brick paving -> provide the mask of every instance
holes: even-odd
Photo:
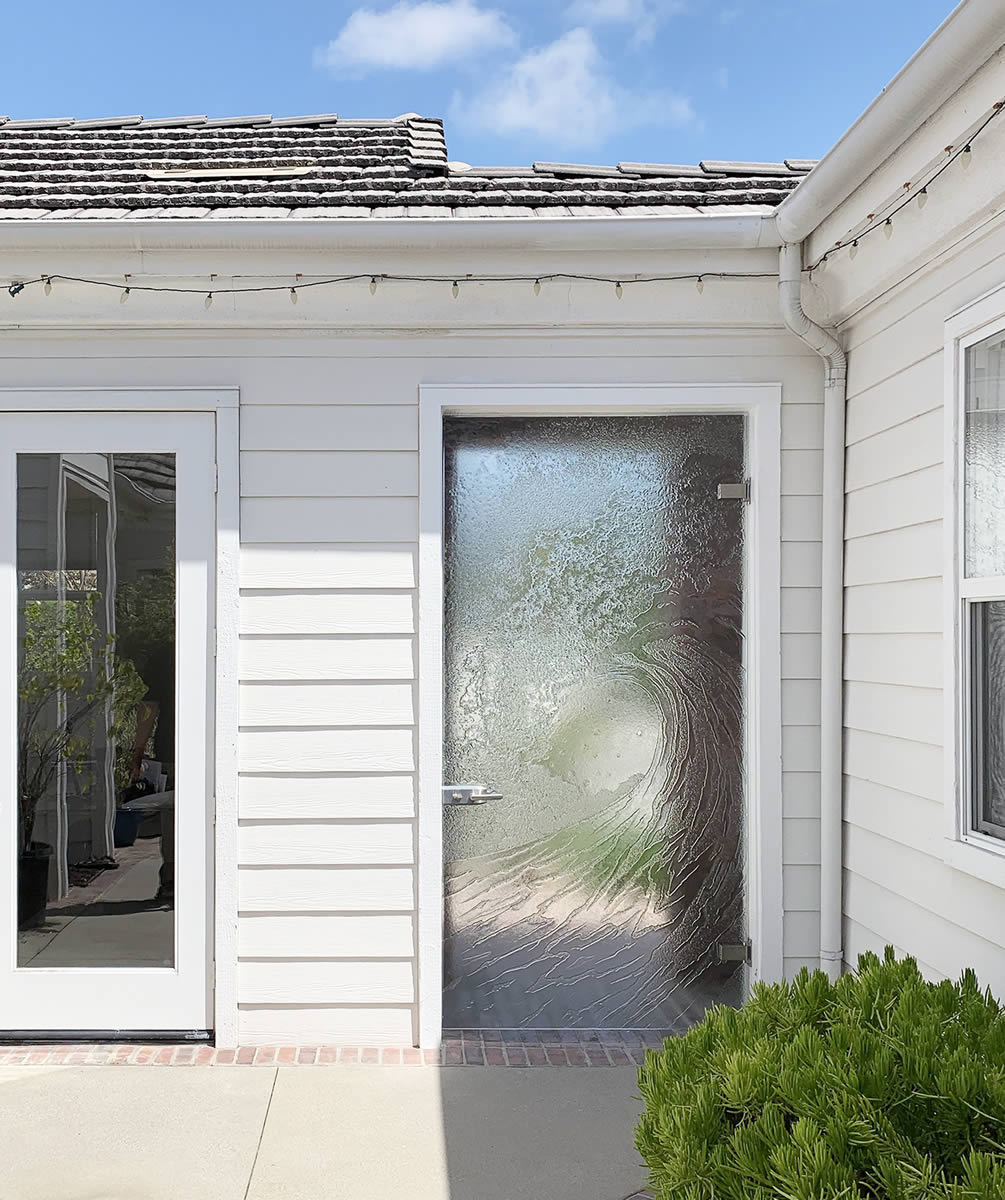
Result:
[[[0,1066],[67,1065],[246,1065],[250,1066],[363,1064],[389,1066],[596,1067],[642,1066],[647,1049],[661,1047],[665,1035],[659,1031],[603,1030],[446,1030],[439,1050],[421,1050],[414,1047],[320,1046],[250,1046],[223,1050],[206,1043],[164,1044],[36,1044],[0,1045]]]

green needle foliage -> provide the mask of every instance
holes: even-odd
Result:
[[[635,1142],[649,1168],[651,1189],[660,1200],[1003,1200],[1005,1196],[1005,1011],[968,970],[957,983],[926,983],[912,958],[898,961],[889,947],[882,961],[871,953],[860,957],[857,971],[833,983],[821,972],[802,971],[793,982],[756,986],[743,1008],[715,1007],[684,1036],[667,1040],[662,1051],[649,1052],[638,1076],[645,1107]]]

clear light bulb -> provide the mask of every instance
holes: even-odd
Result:
[[[965,147],[961,156],[964,169],[969,169],[972,163],[973,157],[971,146],[969,144]]]
[[[917,197],[919,209],[923,209],[927,203],[928,199],[927,187],[923,187]]]
[[[534,283],[533,288],[535,296],[539,296],[541,292],[541,283],[540,279],[536,279]]]
[[[369,289],[371,296],[375,295],[377,291],[377,280],[375,276],[371,276],[369,284]]]
[[[459,283],[455,280],[452,284],[451,292],[454,299],[458,298],[459,294]]]
[[[849,257],[853,260],[857,257],[858,253],[859,244],[857,239],[852,242],[852,244],[849,253]]]
[[[204,302],[204,308],[208,310],[212,306],[213,300],[213,296],[212,292],[208,292],[206,296]]]
[[[130,292],[130,288],[124,288],[120,295],[120,304],[125,304],[129,298]]]
[[[696,281],[696,290],[698,294],[702,294],[705,286],[703,277],[699,276]]]
[[[892,217],[888,217],[885,222],[884,227],[884,236],[889,240],[893,235],[893,224]]]
[[[620,281],[615,284],[615,293],[616,297],[620,300],[623,295],[623,286]]]
[[[50,278],[46,277],[43,289],[45,295],[47,296],[51,295],[52,291],[52,284]]]
[[[295,287],[290,287],[290,299],[292,304],[296,305],[298,301],[298,295],[297,291]]]

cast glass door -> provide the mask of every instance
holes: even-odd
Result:
[[[743,499],[718,499],[718,486],[745,478],[745,418],[729,415],[448,419],[445,423],[445,736],[444,759],[445,929],[444,1027],[682,1029],[713,1002],[738,1003],[744,986],[743,703]]]
[[[0,415],[0,851],[6,883],[0,894],[0,1026],[7,1031],[187,1031],[211,1027],[209,956],[212,794],[212,642],[215,564],[215,434],[212,414],[93,413]]]

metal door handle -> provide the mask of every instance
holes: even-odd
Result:
[[[502,794],[482,785],[442,785],[442,801],[444,805],[481,805],[490,800],[502,800]]]

